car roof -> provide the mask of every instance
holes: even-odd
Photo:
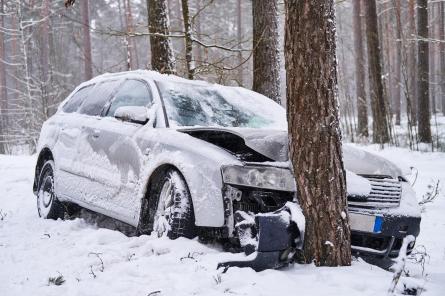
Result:
[[[212,85],[206,81],[198,80],[189,80],[175,75],[169,74],[162,74],[158,72],[154,71],[146,70],[135,70],[133,71],[128,71],[113,73],[108,73],[102,74],[93,78],[92,79],[81,84],[80,87],[94,83],[100,83],[100,82],[112,79],[122,79],[135,78],[152,80],[157,81],[163,81],[183,83],[191,84],[196,85],[207,86]]]

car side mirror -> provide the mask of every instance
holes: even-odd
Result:
[[[114,114],[114,118],[127,122],[131,122],[141,124],[146,124],[149,120],[149,113],[147,108],[143,106],[124,106],[117,108]]]

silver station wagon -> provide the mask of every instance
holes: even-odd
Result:
[[[140,234],[156,233],[174,238],[178,236],[227,239],[260,254],[271,254],[280,260],[284,251],[296,247],[303,238],[298,230],[290,240],[286,231],[295,219],[289,218],[289,223],[274,223],[283,218],[282,211],[296,205],[296,186],[289,162],[286,114],[283,108],[271,100],[259,94],[240,87],[229,87],[198,81],[191,81],[150,71],[133,71],[99,76],[78,86],[60,106],[57,112],[44,123],[40,135],[34,185],[39,216],[46,218],[63,218],[67,210],[74,204],[119,220],[136,227]],[[397,256],[405,236],[419,234],[420,213],[414,192],[399,168],[385,159],[347,145],[343,145],[344,160],[347,171],[348,207],[352,236],[353,251],[383,258]],[[407,247],[412,250],[414,242]]]

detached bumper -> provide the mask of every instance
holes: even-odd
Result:
[[[351,246],[353,252],[362,255],[369,255],[381,258],[389,257],[393,258],[398,256],[404,238],[408,235],[419,236],[421,217],[396,216],[381,214],[366,214],[354,212],[350,212],[351,228]],[[415,243],[413,242],[408,247],[408,254],[412,251]]]
[[[243,224],[245,229],[255,228],[257,233],[256,238],[256,244],[254,252],[247,257],[244,261],[231,261],[219,263],[217,268],[224,268],[224,272],[231,267],[250,267],[256,271],[261,271],[267,269],[274,269],[282,267],[289,263],[296,245],[301,239],[298,227],[290,218],[290,210],[285,207],[282,210],[264,215],[260,214],[256,215],[254,224]],[[251,230],[242,234],[250,236]],[[242,215],[238,214],[240,219]]]

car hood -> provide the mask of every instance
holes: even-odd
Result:
[[[191,127],[193,128],[178,128],[177,131],[189,134],[200,139],[222,147],[226,149],[223,144],[216,141],[210,141],[206,135],[231,135],[230,141],[238,141],[247,147],[273,161],[280,162],[284,162],[288,161],[288,136],[287,131],[262,129],[242,128]],[[401,169],[391,162],[384,158],[347,144],[343,144],[343,158],[345,169],[356,174],[367,175],[387,175],[396,178],[403,175]]]

